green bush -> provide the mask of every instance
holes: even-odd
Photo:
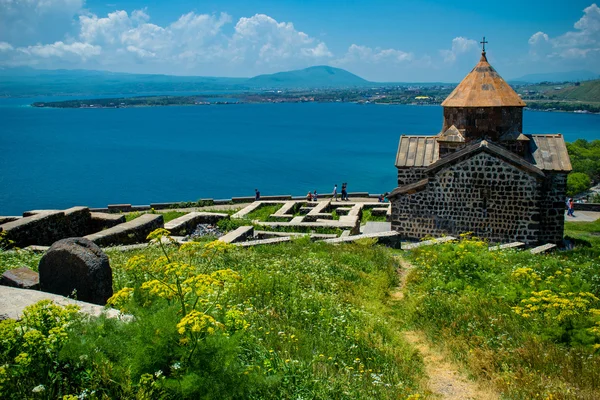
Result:
[[[572,196],[585,191],[591,187],[591,180],[589,176],[585,173],[581,172],[574,172],[569,174],[567,180],[567,195]]]

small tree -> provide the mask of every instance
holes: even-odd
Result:
[[[586,174],[581,172],[576,172],[569,174],[567,181],[567,195],[572,196],[579,193],[583,192],[591,187],[591,181],[590,177]]]

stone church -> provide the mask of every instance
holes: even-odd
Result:
[[[520,241],[529,244],[562,243],[567,175],[572,168],[562,134],[526,134],[522,132],[523,100],[499,75],[488,62],[484,46],[480,61],[443,102],[443,126],[441,132],[434,136],[401,135],[395,164],[398,171],[398,187],[388,195],[392,205],[391,228],[401,233],[404,239],[415,240],[428,236],[457,235],[466,231],[495,243]]]

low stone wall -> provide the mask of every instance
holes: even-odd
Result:
[[[90,232],[91,220],[91,215],[88,207],[73,207],[63,211],[49,210],[25,212],[25,217],[0,225],[0,231],[5,231],[7,235],[7,239],[13,241],[13,246],[22,248],[31,245],[50,245],[56,241],[64,238],[82,236]]]
[[[577,211],[589,211],[600,212],[600,203],[574,203],[574,210]]]
[[[192,212],[190,212],[165,224],[165,229],[169,230],[172,235],[185,235],[194,231],[198,224],[215,224],[222,219],[229,219],[229,215],[222,213]]]
[[[147,235],[155,229],[163,227],[164,221],[162,214],[144,214],[133,220],[96,233],[84,237],[100,246],[105,246],[140,243],[145,242]]]

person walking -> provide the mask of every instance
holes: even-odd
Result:
[[[318,201],[318,195],[316,190],[314,190],[314,192],[312,196],[314,202],[315,200],[315,202]]]
[[[255,188],[255,201],[259,201],[260,199],[260,193],[257,188],[256,190]]]
[[[568,216],[575,217],[574,214],[574,203],[572,198],[569,198],[568,203],[567,201],[568,210],[567,214]]]
[[[337,184],[335,184],[334,187],[333,191],[333,195],[332,197],[336,200],[334,201],[338,201]]]
[[[342,186],[342,201],[347,200],[348,200],[347,189],[347,183],[343,183]]]

